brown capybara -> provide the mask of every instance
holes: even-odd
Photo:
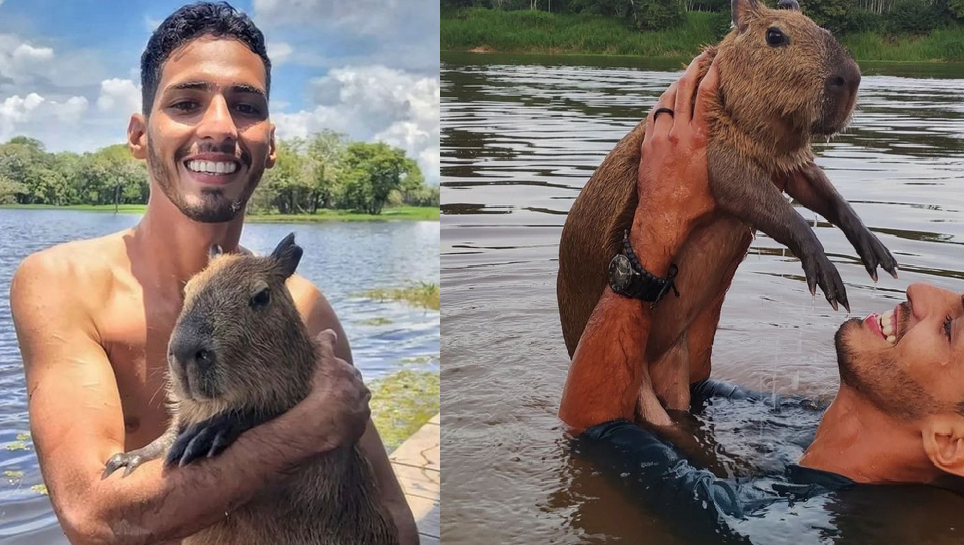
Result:
[[[166,455],[169,466],[220,453],[243,431],[287,411],[308,395],[319,354],[284,283],[294,272],[303,253],[290,234],[267,257],[223,253],[215,246],[209,265],[186,284],[184,304],[169,342],[169,397],[174,419],[167,433],[144,448],[110,458],[104,476],[126,466],[125,476],[142,463]],[[397,531],[387,512],[379,503],[372,469],[356,446],[334,450],[310,462],[221,521],[191,536],[184,544],[371,545],[396,545]]]
[[[710,376],[710,354],[724,295],[750,244],[754,229],[759,229],[786,246],[800,259],[812,294],[818,284],[835,310],[838,302],[849,310],[844,285],[809,225],[784,197],[782,191],[841,228],[875,280],[878,264],[896,277],[896,260],[861,221],[815,163],[810,144],[812,136],[832,136],[849,124],[860,80],[859,69],[847,51],[831,35],[800,12],[795,0],[782,0],[779,9],[770,9],[753,0],[732,0],[733,30],[716,46],[708,47],[699,74],[704,77],[715,57],[720,75],[718,91],[707,108],[709,133],[707,155],[710,184],[717,207],[688,238],[675,257],[679,298],[665,297],[654,312],[645,358],[656,394],[664,406],[684,410],[689,404],[688,383]],[[570,357],[607,282],[610,259],[621,251],[624,231],[630,228],[637,203],[637,180],[645,123],[641,123],[621,140],[591,177],[571,208],[561,237],[557,296],[563,332]],[[645,255],[647,248],[635,248],[637,255]]]

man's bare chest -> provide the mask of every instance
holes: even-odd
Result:
[[[105,306],[98,320],[102,344],[113,369],[123,409],[126,435],[125,448],[129,450],[142,447],[160,435],[168,427],[169,417],[166,406],[167,362],[167,345],[179,308],[179,303],[145,304],[143,298],[129,297]]]

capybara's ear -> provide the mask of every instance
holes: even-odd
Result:
[[[296,245],[294,241],[295,234],[292,232],[281,241],[272,253],[271,256],[276,262],[280,268],[282,274],[286,278],[292,275],[295,271],[299,263],[303,253],[302,248]]]
[[[210,248],[208,258],[209,256],[209,262],[222,254],[223,250],[221,246],[217,244],[213,244]]]
[[[800,7],[797,0],[780,0],[777,7],[779,9],[783,9],[795,11],[800,11]]]
[[[741,32],[745,31],[753,14],[759,9],[759,3],[755,0],[732,0],[731,6],[732,12],[732,21],[734,26]]]

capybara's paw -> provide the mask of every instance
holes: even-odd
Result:
[[[878,240],[876,236],[865,227],[857,233],[857,239],[854,244],[856,249],[862,260],[868,272],[875,282],[877,281],[877,266],[879,265],[896,279],[897,277],[897,268],[898,264],[887,248]]]
[[[118,453],[114,455],[106,462],[104,470],[102,474],[102,478],[106,478],[117,470],[124,466],[125,470],[122,477],[126,477],[144,462],[149,460],[136,451],[128,453]]]
[[[827,300],[834,310],[838,310],[838,303],[850,312],[849,304],[843,283],[836,268],[822,251],[805,252],[801,257],[809,289],[812,295],[816,295],[816,286],[818,285],[824,293]]]
[[[182,467],[202,457],[210,458],[219,454],[237,439],[240,434],[258,423],[249,413],[222,413],[202,422],[189,426],[180,432],[168,453],[165,464],[169,467],[177,465]]]

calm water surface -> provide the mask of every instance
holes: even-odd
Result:
[[[561,333],[555,294],[559,236],[572,201],[610,149],[644,117],[662,91],[681,74],[680,62],[630,63],[625,59],[536,58],[450,55],[442,57],[443,313],[443,542],[464,544],[687,543],[679,534],[687,522],[657,515],[653,508],[627,498],[569,450],[565,431],[556,414],[569,363]],[[839,190],[901,263],[900,280],[884,275],[875,287],[841,232],[802,208],[844,279],[855,316],[887,310],[904,299],[903,292],[911,282],[924,281],[964,292],[964,65],[889,66],[867,64],[853,126],[831,142],[815,145],[819,161]],[[713,376],[760,390],[805,396],[826,404],[839,385],[832,336],[845,317],[808,293],[799,262],[762,233],[755,240],[727,295],[713,353]],[[755,543],[964,543],[964,498],[928,487],[860,487],[854,492],[771,509],[736,526]],[[797,460],[812,434],[820,413],[721,403],[695,422],[711,453],[711,467],[722,476],[750,475]]]
[[[439,283],[439,222],[360,222],[311,224],[250,224],[244,228],[241,243],[256,252],[266,254],[287,234],[295,231],[298,244],[306,250],[297,271],[315,283],[332,303],[350,339],[355,362],[368,382],[398,368],[405,358],[433,359],[439,355],[440,313],[415,309],[401,303],[381,303],[356,296],[370,288],[401,287],[416,281]],[[28,211],[0,209],[0,473],[0,543],[32,545],[67,543],[51,509],[48,497],[30,488],[43,482],[31,441],[19,442],[16,436],[29,432],[25,389],[21,359],[10,315],[8,296],[10,278],[21,260],[32,252],[64,241],[94,237],[125,229],[135,224],[140,216],[63,211]],[[384,325],[367,325],[370,319],[384,317],[392,321]],[[437,370],[437,363],[427,363],[425,368]]]

